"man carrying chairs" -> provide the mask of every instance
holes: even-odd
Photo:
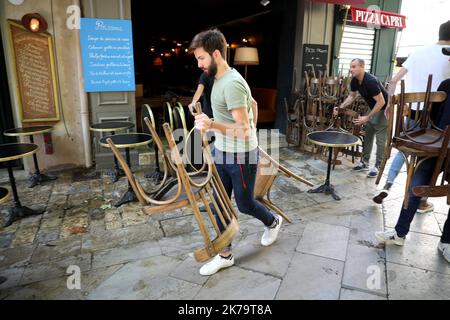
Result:
[[[417,165],[411,180],[410,186],[408,193],[405,197],[405,202],[394,230],[374,233],[378,240],[387,244],[392,243],[403,247],[410,226],[420,202],[421,197],[426,196],[447,196],[447,203],[450,204],[450,188],[449,184],[438,186],[434,186],[435,180],[437,180],[437,173],[444,171],[443,180],[450,181],[450,150],[449,146],[450,132],[450,78],[441,83],[437,91],[446,92],[446,98],[442,102],[433,104],[431,112],[431,122],[437,126],[436,130],[440,129],[442,140],[441,144],[443,145],[439,156],[422,158],[424,161]],[[442,235],[438,248],[442,254],[446,261],[450,262],[450,220],[447,216]],[[441,51],[446,55],[450,55],[450,48],[445,48]],[[419,140],[419,136],[414,137]]]
[[[196,35],[192,41],[190,46],[198,62],[198,66],[210,75],[216,77],[211,96],[214,121],[203,113],[195,116],[195,127],[201,131],[214,130],[216,134],[215,151],[215,161],[218,173],[228,195],[230,196],[233,190],[239,211],[253,216],[263,222],[265,229],[261,242],[263,246],[271,245],[277,238],[283,220],[281,216],[272,213],[254,198],[254,191],[257,168],[258,144],[255,125],[256,111],[248,84],[236,70],[230,68],[225,59],[226,49],[226,39],[219,30],[209,30]],[[234,260],[230,245],[200,269],[200,275],[212,275],[221,269],[234,265]],[[221,230],[223,226],[220,220],[216,222]]]

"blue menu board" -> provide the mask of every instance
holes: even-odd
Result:
[[[135,91],[134,60],[133,55],[132,26],[130,20],[97,19],[93,18],[81,18],[80,38],[84,76],[84,86],[86,92]]]

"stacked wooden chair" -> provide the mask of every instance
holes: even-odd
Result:
[[[175,177],[171,180],[165,179],[152,191],[146,192],[138,180],[134,176],[123,157],[112,141],[108,138],[108,143],[119,161],[139,201],[143,207],[143,212],[147,214],[157,214],[185,207],[191,206],[204,241],[204,246],[194,251],[194,256],[197,261],[202,262],[212,258],[228,246],[236,235],[239,229],[237,221],[237,215],[223,186],[211,157],[209,147],[204,148],[203,155],[205,160],[206,174],[188,173],[176,144],[169,123],[164,123],[163,128],[169,144],[170,154],[163,153],[165,161],[162,162],[169,167],[164,169],[167,174],[170,169]],[[214,208],[225,229],[221,231],[217,224],[216,218],[213,214],[211,208]],[[207,211],[207,217],[203,216],[199,209],[198,201],[203,202]],[[147,118],[146,120],[153,137],[157,136],[155,129],[151,125]],[[159,149],[164,148],[157,142]],[[211,226],[214,232],[211,234]]]
[[[436,157],[436,167],[432,174],[430,182],[430,186],[434,186],[446,160],[448,163],[450,135],[450,125],[444,131],[437,127],[432,121],[431,116],[432,104],[442,102],[446,99],[446,92],[431,92],[431,75],[429,76],[426,92],[412,93],[405,93],[404,81],[401,82],[401,93],[393,97],[393,106],[391,106],[390,111],[388,130],[388,139],[385,151],[385,156],[381,165],[379,174],[375,184],[379,183],[387,161],[390,156],[392,148],[396,148],[405,157],[407,170],[407,179],[405,189],[404,208],[407,208],[411,180],[416,170],[425,160]],[[417,112],[412,112],[413,103],[417,106],[416,110],[422,110]]]

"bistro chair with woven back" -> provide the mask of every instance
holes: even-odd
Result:
[[[435,92],[431,92],[431,87],[432,75],[430,75],[428,81],[426,92],[405,93],[405,85],[403,79],[401,83],[401,93],[392,98],[393,105],[389,110],[389,122],[387,131],[388,136],[385,154],[376,183],[378,185],[386,163],[390,156],[392,148],[395,148],[404,156],[407,170],[407,178],[405,187],[404,208],[407,208],[411,180],[418,167],[426,160],[435,157],[436,159],[436,166],[432,174],[429,185],[434,186],[449,153],[450,131],[450,125],[443,130],[436,126],[431,118],[432,104],[443,102],[446,98],[446,93],[441,91]]]

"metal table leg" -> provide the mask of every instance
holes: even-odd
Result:
[[[331,164],[332,162],[332,147],[329,147],[329,154],[327,168],[327,175],[325,183],[319,187],[315,189],[308,190],[308,193],[320,193],[331,194],[334,199],[337,200],[341,200],[341,198],[336,192],[334,188],[330,183]]]
[[[39,185],[44,182],[56,180],[58,178],[57,177],[49,175],[42,174],[40,171],[36,154],[33,154],[33,158],[35,169],[35,173],[29,177],[29,183],[28,187],[31,188],[36,187],[34,186]],[[30,142],[34,144],[34,140],[33,135],[30,135]]]

